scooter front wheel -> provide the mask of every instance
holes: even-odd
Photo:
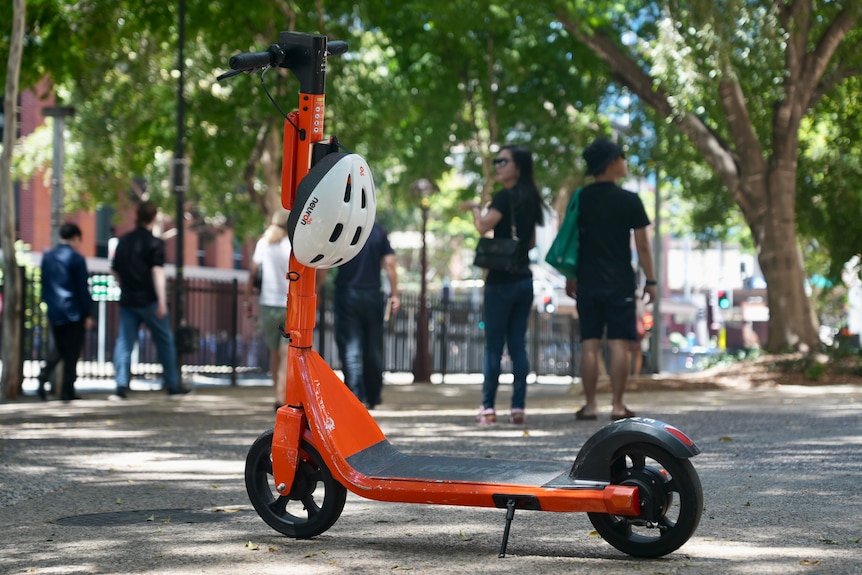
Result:
[[[311,445],[304,441],[300,445],[299,459],[293,484],[289,492],[283,495],[276,491],[273,473],[271,448],[274,431],[269,430],[258,437],[251,447],[246,458],[245,475],[246,489],[252,505],[260,516],[270,527],[287,536],[299,539],[315,537],[329,529],[339,518],[346,500],[346,488],[335,480],[319,454]]]
[[[620,449],[612,459],[611,470],[612,483],[638,487],[642,513],[637,517],[630,517],[588,512],[590,521],[604,540],[617,549],[629,555],[640,557],[660,557],[675,551],[689,539],[699,524],[703,506],[703,493],[699,477],[688,459],[677,458],[659,447],[648,444],[630,444]]]

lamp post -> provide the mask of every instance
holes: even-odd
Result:
[[[179,0],[178,29],[178,75],[176,124],[177,134],[173,171],[173,190],[176,202],[176,269],[174,297],[174,330],[178,340],[177,353],[177,360],[178,368],[182,374],[182,351],[184,340],[180,332],[185,323],[184,314],[184,209],[186,186],[186,160],[184,152],[184,79],[185,74],[184,55],[185,0]]]
[[[664,292],[664,266],[662,237],[661,200],[661,165],[656,165],[655,180],[655,210],[654,233],[654,271],[658,282],[656,286],[656,300],[653,305],[653,318],[654,322],[650,342],[651,361],[652,373],[659,374],[662,370],[662,349],[664,324],[663,326],[661,303]]]
[[[427,305],[427,249],[426,234],[428,214],[430,203],[430,195],[437,187],[427,179],[420,179],[412,184],[410,190],[420,201],[422,216],[421,235],[422,233],[420,293],[419,312],[417,322],[416,349],[413,365],[414,383],[430,383],[431,373],[431,364],[429,352],[429,317]]]

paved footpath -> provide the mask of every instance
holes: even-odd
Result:
[[[669,391],[657,383],[626,394],[631,409],[673,424],[692,436],[704,452],[692,460],[704,484],[705,508],[699,530],[679,551],[659,560],[632,559],[596,537],[585,514],[519,512],[514,520],[507,558],[497,559],[504,518],[502,510],[378,503],[350,495],[341,518],[330,530],[311,540],[293,541],[272,530],[253,512],[244,491],[243,472],[245,453],[256,436],[273,425],[272,388],[261,385],[199,385],[194,394],[175,401],[156,391],[138,391],[125,403],[108,402],[106,392],[89,392],[82,401],[43,403],[28,397],[0,407],[0,574],[50,574],[235,575],[239,573],[324,575],[393,573],[608,574],[862,574],[862,386],[764,388],[751,390],[686,389]],[[387,385],[383,404],[373,413],[384,431],[401,451],[571,461],[584,440],[607,421],[575,422],[573,413],[581,403],[578,385],[532,384],[528,392],[528,423],[525,429],[503,424],[479,428],[472,420],[480,399],[477,384]],[[507,406],[511,386],[501,385],[499,406]]]

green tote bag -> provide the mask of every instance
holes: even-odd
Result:
[[[566,213],[560,228],[544,260],[562,273],[568,279],[576,279],[577,275],[579,235],[578,224],[579,200],[581,188],[577,188],[567,208]]]

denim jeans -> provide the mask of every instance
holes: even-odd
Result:
[[[379,404],[381,399],[383,365],[383,316],[385,301],[380,289],[361,289],[346,287],[338,287],[335,296],[335,336],[345,382],[360,401],[372,406]]]
[[[529,360],[526,349],[526,334],[530,310],[533,302],[532,278],[526,277],[513,282],[497,284],[486,284],[484,290],[485,353],[484,361],[483,408],[494,408],[499,381],[504,344],[506,345],[513,367],[513,391],[511,407],[524,409],[525,405],[527,379],[530,369]]]
[[[115,347],[113,359],[118,389],[127,389],[129,385],[131,353],[141,324],[145,325],[150,332],[156,346],[158,358],[163,368],[163,377],[164,389],[168,391],[175,391],[179,389],[180,383],[174,339],[170,324],[170,317],[168,313],[162,318],[156,318],[157,303],[155,302],[147,306],[139,307],[120,306],[119,334]]]

